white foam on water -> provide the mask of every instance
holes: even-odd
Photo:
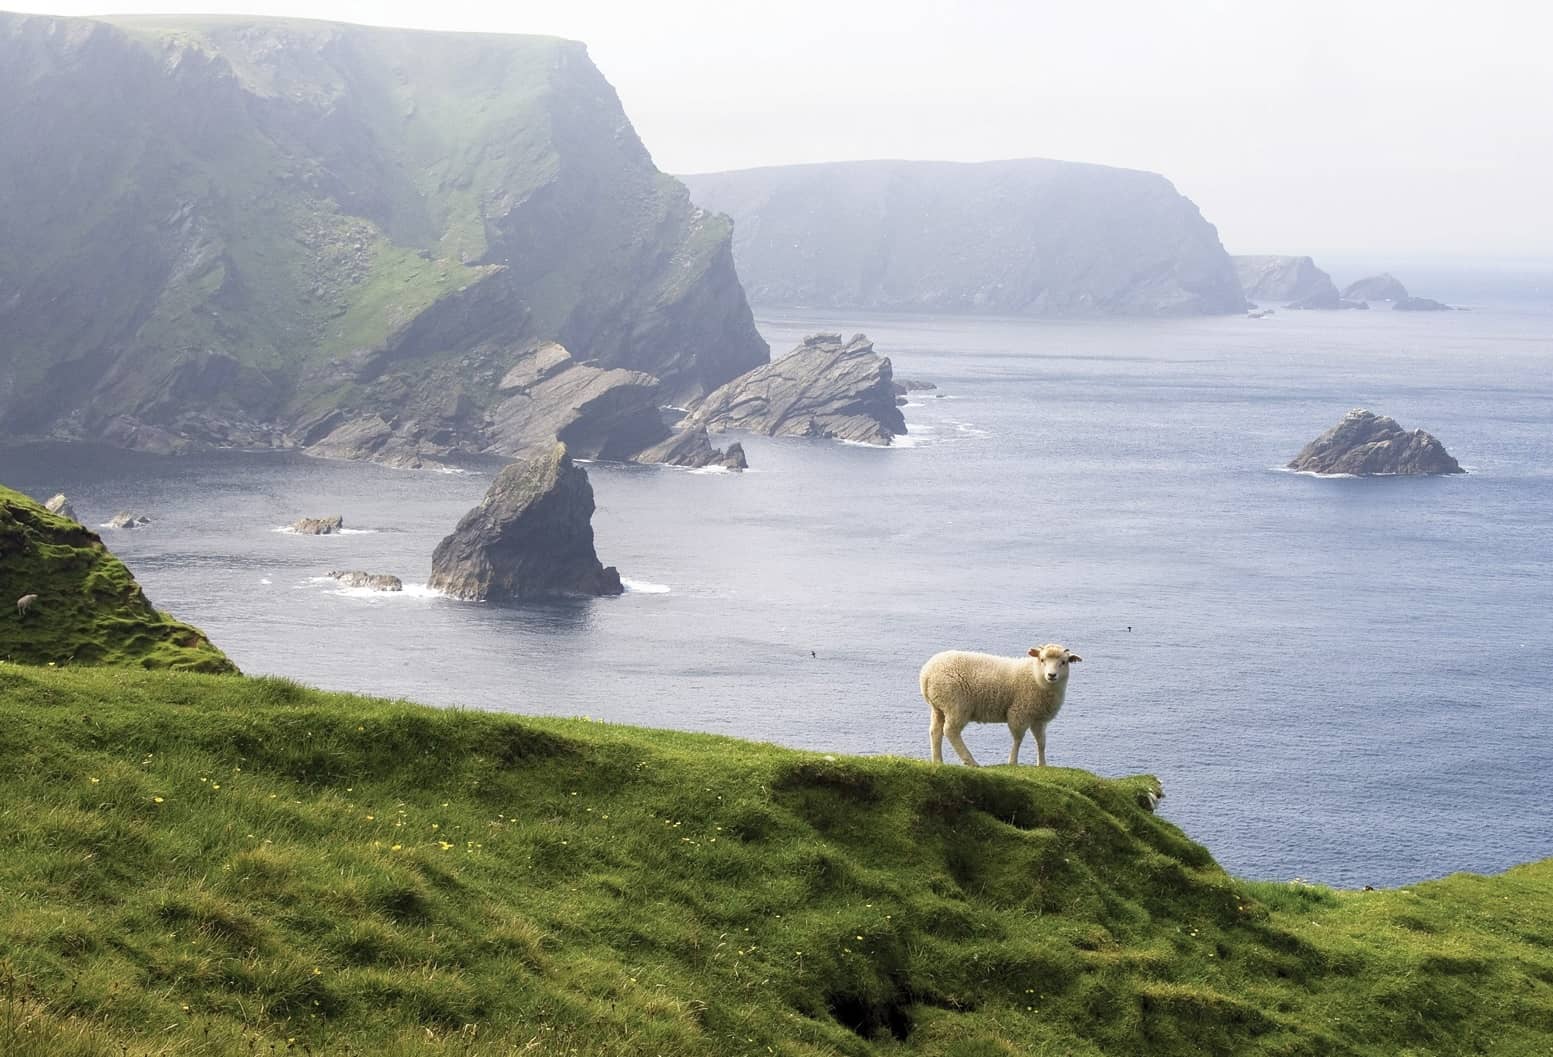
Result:
[[[299,533],[290,525],[274,527],[270,531],[278,533],[304,535],[333,536],[367,534],[378,534],[381,530],[369,528],[364,529],[356,528],[343,528],[331,533]]]
[[[692,468],[687,471],[693,474],[729,474],[735,472],[728,467],[720,465],[709,465],[707,466]]]
[[[659,594],[670,593],[671,586],[646,581],[622,578],[622,584],[628,593]]]
[[[1286,466],[1275,466],[1268,469],[1278,472],[1323,479],[1358,479],[1358,475],[1346,473],[1324,473],[1307,470],[1296,470]],[[1372,476],[1392,476],[1390,474]]]

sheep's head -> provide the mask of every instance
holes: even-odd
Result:
[[[1029,656],[1035,660],[1039,671],[1047,683],[1059,683],[1067,678],[1071,664],[1080,662],[1082,658],[1058,644],[1047,644],[1039,647],[1032,647],[1029,651]]]

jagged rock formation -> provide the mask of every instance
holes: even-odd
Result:
[[[343,587],[362,588],[384,592],[401,592],[404,587],[399,577],[386,574],[372,574],[362,571],[331,571],[327,575],[340,583]]]
[[[1356,409],[1349,412],[1341,422],[1310,443],[1287,465],[1291,469],[1325,474],[1380,475],[1433,475],[1465,473],[1456,459],[1449,455],[1438,440],[1423,430],[1407,431],[1391,418],[1377,415],[1365,409]]]
[[[730,214],[735,220],[733,251],[746,292],[756,304],[854,309],[967,312],[1036,316],[1149,316],[1239,312],[1245,308],[1231,265],[1213,226],[1164,178],[1152,173],[1040,159],[970,164],[916,161],[866,161],[766,168],[684,177],[698,205]]]
[[[1398,302],[1408,298],[1408,292],[1403,284],[1388,272],[1354,281],[1342,290],[1341,297],[1346,300],[1371,302],[1375,301]]]
[[[595,507],[592,489],[584,470],[573,463],[565,444],[556,443],[546,452],[507,466],[496,478],[481,503],[462,518],[454,532],[442,540],[434,552],[430,586],[454,598],[502,603],[555,595],[617,595],[624,591],[617,569],[602,566],[595,552],[591,519]]]
[[[1338,307],[1339,294],[1330,276],[1314,264],[1309,256],[1239,255],[1232,258],[1239,284],[1246,298],[1255,302],[1269,301],[1286,303],[1314,299],[1317,303],[1308,307]]]
[[[710,394],[691,416],[690,423],[713,431],[740,430],[771,435],[835,438],[888,446],[895,436],[906,432],[906,423],[897,405],[890,360],[875,353],[873,344],[861,333],[844,343],[839,334],[813,334],[787,356],[738,378]]]
[[[54,512],[18,492],[0,486],[0,583],[7,586],[6,608],[20,594],[37,594],[24,621],[0,610],[0,660],[30,664],[81,665],[111,664],[220,673],[236,671],[235,666],[196,628],[172,619],[153,608],[124,564],[105,547],[100,537],[73,519]]]
[[[318,518],[308,517],[300,518],[289,526],[287,530],[295,534],[312,535],[327,535],[340,533],[343,529],[343,517],[339,515],[335,515]]]
[[[706,427],[697,425],[679,430],[666,440],[638,454],[635,461],[695,468],[718,466],[739,472],[749,467],[743,445],[735,441],[725,449],[718,449],[712,446]]]
[[[62,492],[50,498],[44,505],[49,512],[79,523],[80,519],[69,500]]]
[[[1408,311],[1452,311],[1452,306],[1433,299],[1424,297],[1408,296],[1396,301],[1393,306],[1393,310]]]
[[[492,415],[506,398],[499,387],[525,349],[544,339],[562,342],[598,370],[653,378],[658,402],[689,402],[768,358],[733,270],[729,220],[693,207],[682,184],[659,172],[582,45],[552,38],[421,32],[266,18],[135,17],[98,20],[0,14],[0,208],[0,431],[98,440],[155,451],[300,445],[407,465],[456,453],[509,450]]]
[[[127,512],[120,512],[111,518],[105,527],[117,530],[122,529],[126,530],[144,527],[152,523],[151,519],[143,515],[134,514]]]

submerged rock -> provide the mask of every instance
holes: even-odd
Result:
[[[749,467],[742,444],[734,442],[725,449],[715,448],[711,443],[705,426],[695,425],[678,431],[668,439],[639,453],[633,461],[644,463],[654,463],[696,468],[719,466],[740,472]]]
[[[1368,302],[1349,300],[1339,296],[1335,289],[1323,291],[1290,303],[1285,307],[1292,310],[1369,310]]]
[[[890,359],[876,355],[872,342],[860,333],[844,343],[838,333],[810,335],[788,356],[750,372],[711,393],[691,417],[690,423],[712,430],[742,430],[770,435],[836,438],[878,445],[889,445],[894,436],[906,433],[906,423],[897,405]]]
[[[337,534],[343,530],[343,516],[336,515],[327,517],[318,518],[304,517],[299,519],[289,527],[289,531],[298,534],[320,535]]]
[[[1394,420],[1363,409],[1356,409],[1349,412],[1341,422],[1310,443],[1287,466],[1291,469],[1325,474],[1380,475],[1433,475],[1465,473],[1456,459],[1449,455],[1438,440],[1423,430],[1406,431]]]
[[[145,516],[126,512],[120,512],[110,519],[106,527],[114,529],[133,529],[152,524],[151,519]]]
[[[454,598],[502,603],[555,595],[618,595],[624,591],[617,569],[603,566],[595,553],[591,517],[596,506],[586,472],[574,464],[564,443],[556,443],[547,452],[507,466],[497,477],[479,505],[463,516],[454,532],[443,539],[434,552],[429,586]]]
[[[1407,299],[1409,295],[1404,285],[1389,273],[1382,273],[1378,275],[1364,278],[1352,283],[1342,291],[1342,298],[1352,300],[1398,302]]]
[[[43,506],[50,512],[80,523],[80,518],[67,498],[64,494],[60,493],[50,498]]]
[[[331,571],[327,575],[341,583],[342,587],[367,588],[375,591],[390,592],[401,592],[404,587],[400,578],[385,574],[372,574],[361,571]]]
[[[1399,299],[1393,306],[1394,310],[1409,311],[1452,311],[1452,306],[1427,297],[1410,297]]]

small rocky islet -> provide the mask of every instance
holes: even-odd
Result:
[[[479,505],[468,512],[434,550],[429,587],[461,600],[507,603],[557,596],[617,596],[625,591],[617,569],[602,565],[595,551],[591,517],[595,509],[593,491],[585,471],[574,463],[565,444],[557,442],[544,452],[508,465],[499,473]]]
[[[1422,430],[1406,430],[1392,418],[1378,415],[1366,409],[1354,409],[1347,413],[1343,420],[1307,445],[1286,467],[1291,470],[1327,475],[1375,476],[1390,475],[1414,476],[1460,474],[1466,472],[1437,438]]]
[[[866,335],[857,334],[845,342],[837,332],[810,335],[786,357],[744,375],[710,393],[689,418],[688,425],[714,431],[738,430],[767,435],[841,439],[885,447],[908,429],[897,404],[898,393],[890,360],[879,355]]]

